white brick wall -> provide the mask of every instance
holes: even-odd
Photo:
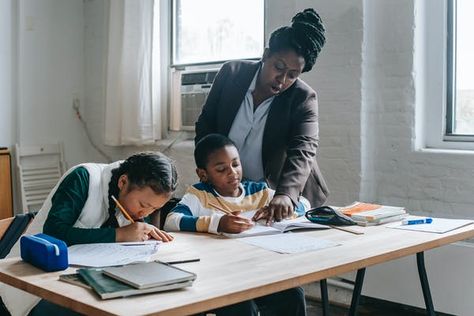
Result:
[[[331,191],[328,203],[334,205],[343,205],[359,199],[361,176],[361,96],[363,22],[362,1],[295,1],[294,10],[275,21],[279,16],[278,11],[267,17],[275,25],[289,24],[289,18],[302,9],[309,7],[315,8],[321,16],[326,28],[326,44],[312,71],[303,75],[302,78],[317,91],[319,99],[320,145],[318,161]],[[272,0],[268,5],[270,11],[273,5]]]

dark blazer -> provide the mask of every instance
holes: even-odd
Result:
[[[298,78],[293,85],[281,94],[275,97],[270,107],[264,131],[262,146],[262,158],[265,178],[271,188],[275,189],[276,194],[288,195],[295,204],[301,194],[310,200],[312,207],[321,206],[326,200],[329,191],[320,171],[316,159],[316,153],[318,145],[318,103],[315,91]],[[243,100],[250,84],[261,63],[248,61],[232,61],[223,65],[215,79],[208,97],[196,124],[196,142],[206,135],[212,133],[218,133],[228,135],[234,119]]]

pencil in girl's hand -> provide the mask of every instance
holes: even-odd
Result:
[[[124,208],[113,195],[111,196],[114,201],[119,208],[122,213],[127,219],[128,220],[132,223],[136,222],[132,219],[132,218]]]

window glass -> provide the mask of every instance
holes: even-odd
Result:
[[[264,0],[241,0],[237,1],[221,0],[175,0],[173,4],[173,65],[185,64],[206,63],[235,59],[252,58],[258,58],[262,56],[264,45]]]
[[[451,129],[451,134],[467,134],[474,135],[474,42],[472,33],[474,29],[474,20],[471,15],[474,11],[474,1],[470,0],[458,0],[454,2],[454,10],[452,10],[453,32],[452,50],[454,53],[454,58],[449,66],[453,67],[452,75],[454,80],[451,86],[454,91],[448,103],[452,102],[452,108],[447,110],[452,112],[451,121],[447,124],[452,126],[447,128],[447,132]]]

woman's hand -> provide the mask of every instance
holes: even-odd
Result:
[[[165,242],[173,241],[173,237],[164,231],[160,230],[156,227],[152,225],[146,223],[140,222],[135,222],[135,223],[125,226],[116,229],[116,242],[139,241],[145,241],[150,239],[154,239]]]
[[[238,216],[239,212],[234,212],[233,215],[225,215],[221,217],[218,227],[217,231],[225,233],[239,233],[249,229],[253,227],[254,223],[250,219]]]
[[[288,196],[284,195],[275,195],[271,201],[270,201],[269,205],[262,208],[257,211],[252,219],[255,221],[262,219],[266,219],[266,224],[269,225],[274,221],[280,222],[283,219],[292,218],[294,214],[294,208],[293,204],[291,200]]]

